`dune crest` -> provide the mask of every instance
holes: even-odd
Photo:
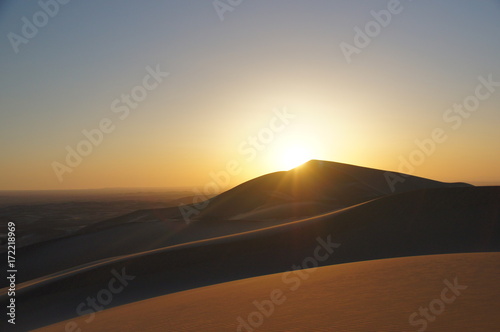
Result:
[[[70,323],[97,331],[136,331],[146,328],[150,331],[239,331],[244,332],[265,331],[415,331],[424,327],[429,331],[455,332],[460,331],[492,332],[500,325],[497,309],[500,305],[500,290],[497,286],[497,277],[500,273],[500,253],[478,253],[409,257],[343,264],[302,271],[308,278],[285,279],[283,274],[275,274],[195,289],[154,298],[106,310],[97,314],[92,322],[86,323],[87,315],[42,328],[36,331],[61,331]],[[450,299],[442,313],[438,305],[444,289],[450,288],[445,296]],[[421,315],[413,315],[425,306],[432,320],[427,320]],[[453,288],[454,279],[466,290]]]

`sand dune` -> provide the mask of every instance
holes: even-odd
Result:
[[[212,239],[193,242],[156,250],[109,259],[94,265],[71,269],[62,274],[20,285],[17,297],[20,303],[19,313],[30,320],[24,323],[28,329],[74,317],[76,306],[90,294],[96,294],[109,280],[113,270],[126,272],[135,277],[123,294],[118,294],[109,306],[116,306],[170,293],[212,284],[284,271],[311,254],[318,246],[318,238],[327,243],[340,243],[334,254],[319,263],[325,265],[379,258],[461,252],[500,251],[500,187],[471,187],[424,190],[389,196],[321,216],[259,230]]]
[[[59,271],[95,261],[112,257],[131,254],[209,238],[213,238],[264,228],[282,223],[286,223],[291,220],[225,221],[187,224],[183,222],[169,220],[163,221],[158,220],[145,223],[139,221],[127,223],[98,231],[81,234],[22,248],[18,252],[18,264],[23,270],[23,275],[19,276],[21,281],[25,281]],[[0,286],[4,285],[6,281],[0,280]],[[52,257],[48,261],[46,257]],[[61,248],[68,248],[62,251]]]
[[[386,176],[386,171],[340,163],[312,160],[289,171],[272,173],[257,178],[242,184],[212,199],[210,205],[200,213],[199,219],[209,218],[228,219],[236,214],[256,209],[265,205],[272,205],[287,202],[327,202],[334,208],[345,207],[389,194],[399,193],[426,188],[435,188],[471,186],[463,183],[445,183],[409,175],[405,176],[404,181],[390,188]],[[296,216],[312,215],[328,211],[321,209],[314,211],[303,211],[298,207]]]
[[[19,281],[25,281],[91,262],[116,256],[125,255],[200,240],[255,230],[333,211],[390,194],[384,171],[344,164],[321,161],[311,161],[291,171],[268,174],[249,181],[226,192],[210,200],[210,204],[200,212],[198,219],[188,225],[181,217],[178,207],[162,209],[142,210],[88,226],[72,235],[59,239],[36,244],[19,250],[19,264],[24,272]],[[408,176],[403,183],[398,183],[395,191],[400,193],[423,188],[442,188],[468,186],[464,184],[448,184],[412,176]],[[0,281],[0,286],[5,285],[5,281]],[[59,250],[59,248],[69,248],[69,250]],[[45,257],[52,257],[49,262]]]
[[[154,298],[98,312],[92,319],[87,315],[40,329],[39,331],[63,331],[68,324],[74,324],[83,330],[102,331],[254,331],[452,331],[495,332],[500,324],[500,318],[497,313],[500,303],[500,289],[497,284],[500,273],[500,253],[476,253],[411,257],[351,263],[300,271],[308,278],[304,279],[293,273],[269,275],[200,288]],[[429,317],[419,313],[420,308],[428,308]]]
[[[400,182],[392,187],[388,184],[387,171],[380,170],[333,162],[313,160],[291,170],[263,175],[239,185],[208,200],[207,204],[202,208],[197,208],[196,204],[186,204],[200,213],[189,217],[193,220],[230,220],[239,215],[283,204],[292,203],[296,204],[295,208],[275,215],[276,219],[302,218],[306,216],[312,216],[356,204],[387,195],[422,189],[460,187],[471,187],[465,183],[445,183],[409,175],[405,175],[404,181]],[[185,217],[177,207],[139,211],[122,217],[115,218],[92,225],[80,233],[104,229],[122,224],[131,218],[141,217],[145,220],[181,220]],[[314,209],[310,207],[316,205]]]

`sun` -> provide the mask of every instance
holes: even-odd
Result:
[[[273,172],[278,171],[287,171],[297,167],[311,160],[320,160],[324,155],[322,148],[322,142],[315,138],[314,134],[307,135],[295,133],[281,136],[272,144],[267,152],[268,154],[268,169]]]
[[[314,159],[311,151],[307,149],[303,146],[291,146],[284,149],[278,161],[280,165],[284,170],[288,170],[297,167],[310,160]]]

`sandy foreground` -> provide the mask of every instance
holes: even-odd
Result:
[[[96,313],[94,317],[86,315],[45,327],[36,331],[71,331],[80,328],[84,331],[454,331],[497,331],[500,325],[500,288],[497,283],[500,272],[500,253],[470,253],[407,257],[350,263],[292,272],[275,274],[219,284],[157,297],[116,307]]]

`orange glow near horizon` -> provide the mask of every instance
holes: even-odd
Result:
[[[228,186],[234,186],[267,173],[289,170],[312,158],[398,172],[402,159],[423,159],[413,151],[424,145],[424,159],[415,166],[412,175],[448,182],[500,183],[500,140],[498,134],[500,97],[498,55],[500,51],[498,40],[500,7],[493,1],[455,3],[448,0],[438,7],[426,2],[415,3],[397,20],[348,63],[339,45],[354,42],[353,26],[364,22],[377,5],[370,2],[322,1],[313,6],[308,2],[263,1],[247,2],[222,23],[205,2],[187,1],[128,2],[120,7],[121,15],[116,14],[117,6],[88,1],[79,3],[79,10],[68,10],[28,44],[20,44],[21,53],[16,55],[6,37],[0,55],[5,68],[2,72],[0,138],[0,190],[55,190],[105,188],[190,187],[203,186],[211,180],[211,174],[221,172],[232,159],[239,164]],[[20,29],[18,17],[32,13],[36,4],[14,0],[4,8],[3,36]],[[474,111],[453,110],[455,104],[473,101],[477,90],[483,96]],[[440,128],[446,138],[433,148],[426,148],[434,130]],[[291,117],[277,115],[275,110],[284,107],[289,110]],[[68,156],[68,149],[81,151],[82,157]],[[469,19],[467,25],[457,18],[460,12]]]

